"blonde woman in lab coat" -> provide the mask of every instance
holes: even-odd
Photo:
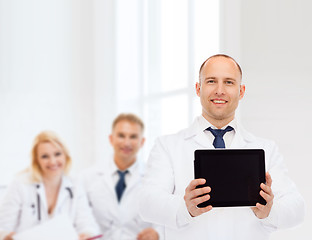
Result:
[[[80,187],[74,185],[70,178],[67,175],[69,171],[71,163],[71,158],[64,144],[54,132],[45,131],[37,135],[34,141],[31,153],[31,164],[30,169],[23,172],[12,182],[0,204],[0,240],[13,240],[14,234],[29,229],[54,217],[61,214],[66,214],[71,220],[81,240],[86,239],[99,233],[98,228],[88,204],[86,196]]]

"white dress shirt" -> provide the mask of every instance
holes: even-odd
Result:
[[[132,176],[139,173],[136,170],[138,163],[135,162],[134,164],[130,166],[127,170],[127,173],[125,175],[125,180],[126,188],[127,186],[131,180]],[[118,170],[120,171],[114,162],[111,162],[110,165],[110,170],[109,170],[112,177],[112,179],[114,186],[116,186],[119,180],[119,177]]]
[[[235,133],[237,126],[237,120],[235,119],[230,122],[230,123],[220,129],[224,130],[229,126],[230,126],[235,130],[230,131],[225,133],[223,137],[225,144],[225,148],[228,148],[231,144],[235,135]],[[204,131],[208,138],[209,143],[210,142],[213,142],[215,138],[215,137],[209,130],[205,130],[210,127],[213,129],[217,129],[218,128],[214,126],[208,122],[203,116],[199,117],[199,122],[198,120],[201,129]]]

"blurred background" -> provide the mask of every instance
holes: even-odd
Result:
[[[146,160],[156,136],[173,133],[190,125],[194,118],[202,112],[194,88],[201,63],[212,54],[225,53],[235,58],[243,68],[243,80],[246,85],[246,94],[240,105],[237,116],[247,129],[256,135],[275,140],[278,144],[287,164],[291,178],[295,181],[307,204],[307,214],[305,222],[297,228],[275,232],[271,239],[312,239],[312,221],[311,154],[310,150],[312,131],[309,125],[312,121],[312,45],[311,13],[312,2],[303,0],[99,0],[0,0],[0,194],[16,173],[27,167],[30,161],[30,151],[33,139],[40,131],[48,129],[57,132],[67,144],[73,158],[73,173],[77,174],[83,169],[98,161],[104,161],[111,152],[108,140],[112,121],[120,112],[133,112],[142,118],[146,125],[145,135],[147,140],[140,157]]]

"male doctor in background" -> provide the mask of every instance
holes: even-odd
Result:
[[[137,159],[137,153],[144,144],[145,138],[143,137],[144,125],[141,119],[132,114],[120,114],[114,121],[112,125],[112,132],[109,139],[114,151],[112,158],[105,162],[102,166],[98,166],[86,172],[83,181],[94,215],[103,233],[103,239],[108,240],[158,240],[161,229],[158,225],[156,232],[153,225],[143,221],[139,215],[139,194],[141,190],[144,171],[143,163]]]
[[[140,210],[143,220],[165,225],[165,239],[176,240],[202,239],[217,240],[263,240],[268,239],[271,232],[278,229],[291,227],[303,222],[305,208],[303,199],[297,190],[294,184],[287,175],[287,170],[284,165],[282,157],[279,153],[276,145],[271,141],[256,137],[242,128],[240,124],[235,117],[235,112],[245,92],[245,87],[242,83],[242,72],[240,67],[234,59],[226,55],[219,54],[209,58],[200,66],[199,81],[196,85],[196,93],[200,98],[202,109],[202,115],[196,118],[193,124],[188,128],[176,134],[161,137],[157,139],[155,145],[150,154],[147,172],[145,177],[143,193]],[[225,148],[237,149],[251,149],[256,148],[265,150],[266,178],[266,184],[261,184],[261,190],[260,195],[267,201],[266,206],[259,203],[254,207],[236,208],[213,208],[209,206],[202,208],[197,208],[198,204],[208,200],[210,191],[214,191],[209,187],[196,189],[196,186],[204,184],[206,179],[194,179],[194,169],[193,162],[195,149],[202,149]]]

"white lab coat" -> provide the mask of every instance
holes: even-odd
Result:
[[[119,203],[118,202],[115,190],[116,183],[113,181],[112,174],[117,169],[112,158],[105,162],[94,167],[93,167],[85,172],[80,180],[82,180],[86,190],[90,204],[93,210],[93,213],[101,229],[103,236],[102,240],[136,240],[138,233],[142,231],[143,229],[153,227],[161,236],[162,232],[162,227],[143,221],[139,215],[139,195],[142,185],[142,180],[144,173],[144,166],[142,162],[138,161],[132,167],[131,174],[132,174],[130,179]]]
[[[63,178],[56,205],[52,216],[48,214],[45,190],[43,183],[35,183],[31,182],[29,172],[25,172],[17,177],[10,185],[0,204],[0,240],[1,240],[9,233],[13,231],[17,233],[33,227],[59,214],[67,214],[72,221],[78,233],[88,233],[93,236],[99,233],[99,229],[92,214],[92,212],[88,204],[87,199],[82,187],[74,186],[72,182],[69,178],[64,176]],[[39,222],[39,207],[40,209],[40,216],[41,220]]]
[[[275,196],[273,206],[270,214],[268,218],[261,220],[257,218],[249,207],[241,208],[215,208],[208,212],[197,217],[192,218],[189,214],[184,201],[183,197],[185,193],[185,189],[194,177],[194,151],[197,149],[214,149],[213,145],[204,132],[203,117],[199,116],[190,127],[176,134],[161,137],[157,139],[155,145],[150,154],[142,194],[140,212],[144,220],[165,225],[165,239],[174,240],[204,239],[208,240],[263,240],[268,239],[271,232],[280,228],[292,227],[303,221],[305,208],[303,199],[297,190],[294,184],[287,175],[287,171],[283,163],[283,158],[279,153],[275,144],[271,141],[255,137],[246,131],[238,124],[233,141],[229,148],[236,149],[265,149],[266,170],[270,173],[273,181],[272,185],[272,189]]]

